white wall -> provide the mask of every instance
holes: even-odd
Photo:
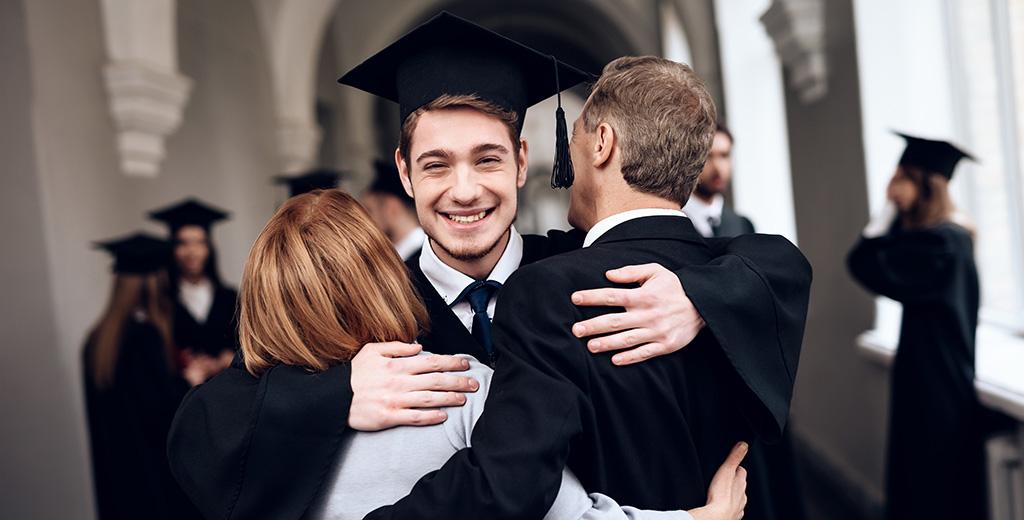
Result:
[[[119,173],[114,134],[101,74],[106,59],[98,3],[68,2],[23,2],[29,65],[31,131],[29,135],[41,203],[36,216],[22,217],[41,224],[34,234],[45,241],[46,254],[33,254],[35,265],[51,281],[48,297],[53,304],[52,316],[40,315],[53,339],[55,354],[38,373],[48,392],[32,398],[41,402],[58,393],[62,419],[51,417],[47,436],[36,436],[55,456],[23,461],[32,464],[26,474],[43,471],[50,483],[23,497],[37,508],[64,508],[77,514],[17,515],[12,517],[90,518],[91,514],[90,484],[79,360],[82,338],[105,304],[110,281],[108,256],[92,250],[90,242],[143,227],[159,233],[165,230],[143,219],[147,210],[193,194],[233,212],[233,220],[215,229],[214,236],[220,249],[222,274],[232,283],[237,282],[249,245],[274,209],[277,192],[268,179],[277,172],[269,80],[252,5],[248,0],[217,1],[179,0],[179,56],[182,73],[196,81],[181,128],[167,140],[167,156],[157,179],[128,178]],[[4,371],[25,370],[25,364],[39,364],[41,353],[31,355],[5,347]],[[27,128],[5,118],[2,128],[23,131]],[[60,487],[60,500],[46,498],[56,485]],[[4,194],[14,196],[5,175]],[[19,394],[34,388],[24,381]],[[55,368],[53,377],[42,375]]]

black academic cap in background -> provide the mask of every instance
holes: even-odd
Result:
[[[337,188],[339,180],[342,176],[341,172],[329,169],[315,169],[303,174],[295,176],[282,175],[274,178],[275,183],[288,185],[290,196],[295,196],[315,190],[320,189],[330,189]]]
[[[972,156],[949,142],[918,137],[899,132],[893,132],[906,140],[906,147],[899,161],[899,165],[919,167],[927,172],[941,175],[947,179],[951,179],[956,166],[961,159],[965,158],[975,160]]]
[[[517,131],[521,131],[527,108],[581,82],[591,80],[594,76],[522,44],[447,12],[441,12],[340,77],[339,82],[398,103],[401,123],[415,110],[443,95],[474,95],[518,115]],[[560,100],[556,114],[556,165],[552,183],[561,187],[571,185],[572,173],[569,161],[567,130]]]
[[[137,232],[128,236],[95,243],[95,247],[103,249],[110,253],[114,258],[113,272],[120,274],[144,274],[153,272],[166,267],[171,254],[171,244],[166,240],[141,232]]]
[[[375,176],[373,181],[367,189],[367,192],[393,195],[404,201],[411,201],[403,186],[396,166],[393,161],[386,161],[378,159],[374,161]]]
[[[213,223],[227,219],[230,214],[193,198],[189,198],[167,207],[149,212],[149,218],[163,222],[169,226],[172,237],[182,227],[192,225],[200,226],[208,231]]]

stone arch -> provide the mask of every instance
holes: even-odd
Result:
[[[260,24],[269,65],[277,125],[276,131],[280,170],[284,172],[296,172],[313,166],[320,141],[320,131],[316,124],[315,103],[315,70],[324,31],[339,0],[253,0]]]

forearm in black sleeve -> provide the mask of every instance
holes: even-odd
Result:
[[[811,266],[796,247],[781,237],[765,235],[745,235],[734,239],[709,242],[719,255],[708,264],[684,267],[676,272],[687,295],[694,304],[752,396],[748,415],[759,435],[768,440],[779,438],[787,420],[806,319],[811,279]]]
[[[186,397],[178,411],[168,439],[168,452],[173,473],[189,497],[207,518],[252,518],[299,519],[309,506],[333,462],[342,438],[347,431],[347,418],[352,396],[349,365],[343,364],[316,375],[298,367],[277,366],[255,379],[236,363],[212,380],[196,388]]]

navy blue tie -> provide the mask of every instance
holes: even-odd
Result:
[[[484,348],[488,354],[493,356],[493,341],[491,331],[491,319],[487,313],[488,304],[491,298],[501,287],[501,283],[491,280],[481,281],[477,280],[467,286],[454,301],[452,305],[457,304],[464,300],[468,301],[474,313],[472,324],[472,335]]]

